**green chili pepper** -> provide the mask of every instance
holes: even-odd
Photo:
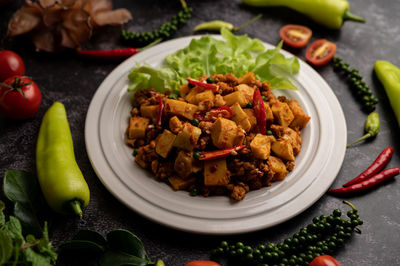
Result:
[[[378,78],[382,84],[385,90],[390,102],[392,108],[397,118],[400,127],[400,69],[396,66],[387,61],[376,61],[374,67],[375,72]]]
[[[44,116],[41,124],[36,149],[36,163],[39,182],[44,196],[48,204],[54,211],[65,214],[74,213],[82,217],[82,208],[88,205],[90,194],[88,186],[75,160],[73,143],[64,105],[56,101],[48,110]]]
[[[371,112],[367,117],[364,130],[367,133],[359,139],[352,143],[347,145],[347,147],[351,147],[350,146],[368,138],[374,137],[379,133],[380,129],[380,123],[379,114],[375,112]]]
[[[276,0],[242,0],[243,3],[251,6],[262,7],[279,6],[283,6],[292,9],[301,13],[309,17],[318,23],[328,28],[334,29],[338,29],[342,26],[344,21],[349,20],[360,22],[365,22],[364,19],[349,12],[349,3],[345,0]]]
[[[219,20],[215,20],[199,24],[192,30],[195,31],[218,31],[218,32],[223,28],[225,28],[233,32],[238,31],[246,27],[247,27],[262,17],[262,13],[251,19],[251,20],[240,26],[236,27],[232,24],[231,23]]]

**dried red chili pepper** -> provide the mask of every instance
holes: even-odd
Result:
[[[218,85],[214,84],[206,83],[190,78],[185,79],[191,84],[199,87],[211,90],[214,92],[216,92],[218,89]]]
[[[255,116],[257,120],[257,123],[259,130],[260,133],[265,135],[266,133],[266,116],[264,103],[260,92],[258,88],[254,91],[253,98],[253,108]]]
[[[200,121],[214,121],[214,117],[215,119],[219,117],[230,119],[233,115],[232,109],[230,107],[226,106],[221,106],[223,107],[215,108],[211,109],[202,111],[197,111],[193,116],[194,118],[199,120]]]
[[[78,51],[76,53],[80,56],[84,58],[97,59],[108,60],[112,59],[113,60],[119,60],[128,58],[133,55],[141,51],[137,48],[125,48],[123,49],[99,50],[76,50]]]
[[[221,158],[233,155],[236,155],[238,151],[242,150],[247,145],[242,145],[234,147],[223,149],[222,150],[208,151],[200,152],[200,155],[199,160],[212,160]]]
[[[342,185],[344,187],[345,187],[358,183],[371,177],[376,174],[382,169],[386,166],[390,159],[393,154],[394,150],[393,147],[387,147],[387,148],[383,150],[372,164],[364,171],[358,176],[357,177]]]
[[[400,173],[400,169],[398,168],[389,168],[391,169],[386,169],[375,175],[370,178],[355,184],[349,186],[336,189],[329,190],[328,193],[336,195],[344,195],[367,190],[372,188],[383,182],[388,179],[392,178]]]
[[[159,105],[158,110],[157,125],[157,126],[161,126],[162,120],[162,114],[164,109],[164,105],[162,99],[160,95],[158,95],[158,99]]]

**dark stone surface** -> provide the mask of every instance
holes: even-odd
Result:
[[[254,245],[269,242],[278,242],[298,231],[301,226],[308,224],[313,217],[343,206],[340,199],[325,195],[303,213],[275,227],[252,233],[222,237],[198,235],[180,232],[158,225],[131,211],[114,198],[103,186],[92,169],[85,149],[84,138],[84,122],[90,100],[103,79],[117,66],[117,62],[97,62],[83,61],[69,54],[51,55],[36,53],[30,43],[22,40],[12,43],[5,40],[7,23],[11,15],[23,3],[19,0],[0,8],[0,35],[3,47],[17,51],[26,62],[28,76],[32,76],[42,89],[43,101],[40,110],[33,118],[23,121],[13,121],[0,117],[0,181],[6,169],[22,169],[35,172],[34,149],[39,126],[45,110],[56,100],[66,105],[76,151],[77,160],[91,189],[91,201],[81,220],[68,217],[55,216],[50,229],[51,238],[56,246],[69,239],[81,229],[92,228],[104,234],[115,228],[124,228],[130,230],[142,239],[152,259],[163,259],[166,265],[181,265],[192,259],[208,259],[211,251],[222,239],[239,240]],[[188,0],[188,4],[194,8],[194,17],[174,37],[192,35],[192,28],[199,23],[207,20],[220,19],[240,25],[262,11],[265,15],[251,27],[241,32],[275,45],[279,40],[278,30],[285,24],[302,24],[310,27],[314,34],[312,39],[325,38],[338,44],[337,54],[359,70],[380,102],[377,107],[381,120],[381,131],[376,139],[361,144],[347,150],[343,165],[333,185],[337,187],[364,170],[385,147],[392,145],[395,149],[395,154],[387,167],[400,166],[399,128],[384,91],[373,73],[373,63],[379,59],[386,59],[400,67],[400,2],[393,0],[350,0],[351,10],[367,19],[365,24],[346,22],[340,31],[328,30],[315,24],[304,16],[283,8],[260,9],[244,7],[239,1]],[[356,234],[335,256],[344,265],[400,265],[398,253],[400,249],[400,192],[398,180],[384,184],[371,192],[349,198],[358,208],[364,221],[361,235]],[[132,1],[114,0],[115,7],[125,7],[132,11],[133,20],[126,25],[127,29],[142,31],[151,30],[176,13],[179,8],[179,1]],[[334,73],[330,65],[316,69],[332,88],[342,105],[346,118],[348,130],[348,140],[356,139],[362,134],[366,116],[361,110],[343,78]],[[124,47],[119,38],[119,27],[107,27],[96,33],[87,47],[96,48]],[[77,261],[61,258],[59,265],[80,265]],[[294,52],[299,58],[304,59],[305,50]]]

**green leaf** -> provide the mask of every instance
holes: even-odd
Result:
[[[53,247],[48,235],[48,231],[47,222],[45,222],[43,231],[42,236],[42,237],[39,241],[37,248],[40,253],[50,258],[51,261],[54,262],[56,261],[58,256],[56,251],[54,247]]]
[[[12,256],[13,248],[12,240],[8,233],[5,231],[0,229],[0,265],[2,265],[8,261],[11,257]]]
[[[25,233],[27,234],[31,233],[37,236],[41,236],[43,220],[42,222],[38,216],[41,209],[46,208],[44,203],[39,184],[35,175],[24,171],[14,170],[6,170],[3,182],[3,188],[5,196],[14,203],[14,214],[21,222]]]
[[[5,223],[5,217],[4,212],[3,212],[5,208],[5,204],[4,202],[0,200],[0,228],[2,228],[2,227]]]
[[[8,221],[5,223],[4,228],[9,234],[11,238],[13,241],[19,243],[17,244],[21,244],[24,242],[24,238],[22,234],[22,228],[19,220],[13,216],[10,216]]]
[[[93,242],[97,244],[98,245],[102,246],[106,245],[106,240],[102,235],[95,231],[91,230],[81,230],[74,236],[73,240],[84,240]]]
[[[131,265],[135,265],[140,266],[150,264],[154,264],[154,263],[145,259],[134,256],[120,251],[110,250],[103,254],[99,261],[99,265],[102,266],[116,266]]]
[[[121,229],[117,229],[112,231],[107,234],[107,241],[111,249],[120,251],[143,259],[147,258],[147,255],[144,246],[142,242],[138,237],[127,230]]]
[[[32,266],[51,266],[51,258],[43,255],[36,252],[31,248],[27,248],[23,250],[22,249],[23,257],[24,255],[26,261],[31,263]]]
[[[77,253],[81,254],[83,253],[87,254],[88,253],[101,253],[105,251],[105,247],[94,242],[86,240],[72,240],[63,243],[60,245],[59,250],[60,252]]]

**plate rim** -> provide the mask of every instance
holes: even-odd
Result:
[[[213,234],[218,235],[244,233],[258,230],[278,224],[287,220],[297,215],[307,209],[323,195],[328,187],[334,182],[343,162],[345,154],[345,146],[347,135],[344,133],[342,141],[343,147],[335,157],[335,160],[340,161],[333,170],[334,176],[329,182],[324,184],[325,190],[319,192],[317,196],[308,201],[306,205],[302,207],[274,223],[270,223],[266,226],[260,225],[244,226],[240,229],[229,229],[217,227],[208,229],[204,228],[191,228],[183,227],[162,219],[155,218],[144,211],[127,204],[123,198],[111,187],[109,183],[105,182],[101,176],[99,168],[101,168],[98,164],[96,168],[95,154],[92,148],[93,141],[92,128],[92,117],[96,110],[95,105],[95,101],[103,92],[102,88],[108,79],[114,75],[120,69],[127,64],[134,61],[135,55],[123,62],[110,72],[97,89],[90,103],[87,114],[85,124],[85,141],[87,153],[92,166],[97,176],[109,192],[126,206],[149,219],[169,227],[183,231],[202,234]],[[324,97],[330,99],[329,104],[336,106],[336,115],[340,116],[335,118],[342,122],[340,126],[343,131],[346,132],[346,123],[344,114],[340,104],[336,96],[331,88],[325,80],[312,68],[306,63],[299,59],[301,69],[305,67],[325,88],[328,88],[329,97]],[[193,35],[170,40],[157,45],[144,52],[150,53],[152,51],[175,42],[184,41],[189,41],[194,38],[199,38],[205,35]],[[282,49],[282,53],[293,56],[288,52]],[[220,35],[206,35],[209,36],[220,38]],[[264,42],[267,46],[274,46],[274,45]],[[314,179],[310,187],[316,184]],[[308,187],[302,194],[309,189]],[[176,48],[181,50],[181,47]],[[142,198],[140,200],[147,200]]]

